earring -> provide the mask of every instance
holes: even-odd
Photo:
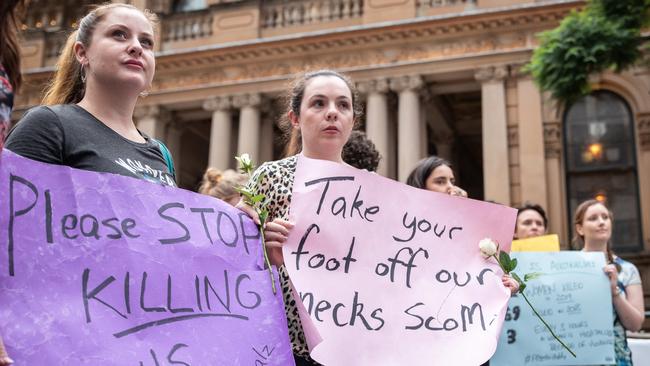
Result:
[[[143,98],[147,97],[149,94],[149,90],[153,89],[152,88],[152,84],[149,84],[146,90],[143,91],[139,93],[139,96]]]
[[[86,78],[84,65],[82,64],[81,63],[80,70],[80,78],[83,84],[87,83],[86,82]]]

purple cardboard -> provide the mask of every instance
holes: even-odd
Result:
[[[219,200],[187,191],[111,174],[89,172],[31,161],[4,150],[0,167],[0,331],[11,357],[21,365],[294,365],[281,293],[273,294],[268,271],[264,269],[259,231],[248,216]]]

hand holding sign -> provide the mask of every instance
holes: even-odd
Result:
[[[436,364],[477,365],[488,359],[494,351],[510,293],[501,284],[501,271],[496,263],[486,263],[476,248],[477,241],[486,236],[497,238],[501,243],[510,243],[516,212],[508,207],[414,189],[379,176],[337,164],[300,157],[295,179],[291,210],[296,225],[284,249],[285,264],[315,327],[323,340],[311,353],[314,359],[324,364],[385,365],[406,364],[413,365]],[[471,346],[473,352],[462,352]]]

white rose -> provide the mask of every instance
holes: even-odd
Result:
[[[487,258],[492,256],[496,254],[498,250],[498,246],[492,239],[488,238],[485,238],[479,241],[479,248],[483,256]]]
[[[252,164],[250,156],[248,153],[245,153],[241,155],[240,158],[242,165],[249,166]]]

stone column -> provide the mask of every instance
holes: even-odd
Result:
[[[215,97],[210,99],[205,100],[203,104],[203,108],[212,112],[212,120],[210,136],[209,156],[208,163],[209,167],[214,167],[221,170],[229,168],[231,160],[235,160],[231,153],[231,134],[232,128],[231,113],[230,109],[232,104],[230,97]]]
[[[156,105],[152,105],[148,106],[141,106],[136,108],[134,112],[134,116],[136,120],[136,125],[139,130],[150,137],[160,140],[165,140],[166,125],[171,122],[171,113],[163,107]]]
[[[562,133],[560,121],[545,122],[543,126],[544,140],[544,148],[546,175],[546,183],[548,195],[548,206],[545,208],[549,219],[548,232],[559,234],[562,249],[568,249],[570,239],[567,235],[567,231],[563,189],[564,183],[564,177],[561,164],[562,144]]]
[[[421,76],[405,76],[391,79],[390,84],[391,88],[399,93],[398,102],[398,144],[397,148],[398,152],[398,180],[402,182],[406,181],[408,175],[422,157],[421,150],[420,126],[421,122],[420,113],[420,102],[418,90],[423,84]]]
[[[436,147],[437,156],[441,157],[454,164],[454,160],[453,151],[456,138],[455,132],[451,127],[453,123],[447,119],[447,118],[440,108],[439,99],[435,96],[434,87],[430,87],[425,90],[423,102],[426,107],[423,112],[426,116],[426,122],[432,133],[433,141]],[[423,133],[426,134],[426,127]]]
[[[260,142],[260,161],[256,163],[260,166],[264,162],[273,160],[274,146],[275,137],[274,134],[274,123],[275,113],[272,113],[273,111],[271,103],[268,98],[265,98],[259,109],[264,117],[262,120]]]
[[[636,129],[639,136],[639,162],[637,167],[639,176],[640,203],[642,215],[641,216],[643,228],[645,250],[650,250],[650,213],[650,186],[650,112],[636,115],[635,120],[637,124]]]
[[[260,147],[260,107],[261,98],[260,94],[254,93],[250,94],[238,95],[233,98],[233,106],[237,108],[241,108],[240,112],[239,129],[237,151],[237,156],[247,152],[253,161],[258,165],[260,157],[259,151]]]
[[[517,81],[518,105],[519,159],[522,203],[528,201],[542,205],[547,210],[548,204],[546,185],[546,172],[543,168],[545,163],[544,152],[544,135],[542,119],[542,106],[541,95],[531,78],[521,75]]]
[[[453,153],[453,146],[456,138],[453,132],[445,133],[437,132],[434,136],[434,140],[436,147],[438,156],[448,161],[453,164],[455,163]]]
[[[366,119],[366,133],[368,138],[374,143],[377,150],[381,156],[381,160],[376,173],[384,176],[388,176],[388,168],[393,157],[389,152],[389,130],[387,98],[386,94],[389,90],[389,84],[387,79],[379,79],[359,84],[359,88],[361,92],[367,94]]]
[[[484,186],[484,200],[491,200],[506,205],[510,205],[510,183],[507,130],[506,107],[506,100],[504,79],[507,75],[507,69],[503,66],[482,68],[475,73],[475,79],[481,82],[482,106],[482,139]]]

